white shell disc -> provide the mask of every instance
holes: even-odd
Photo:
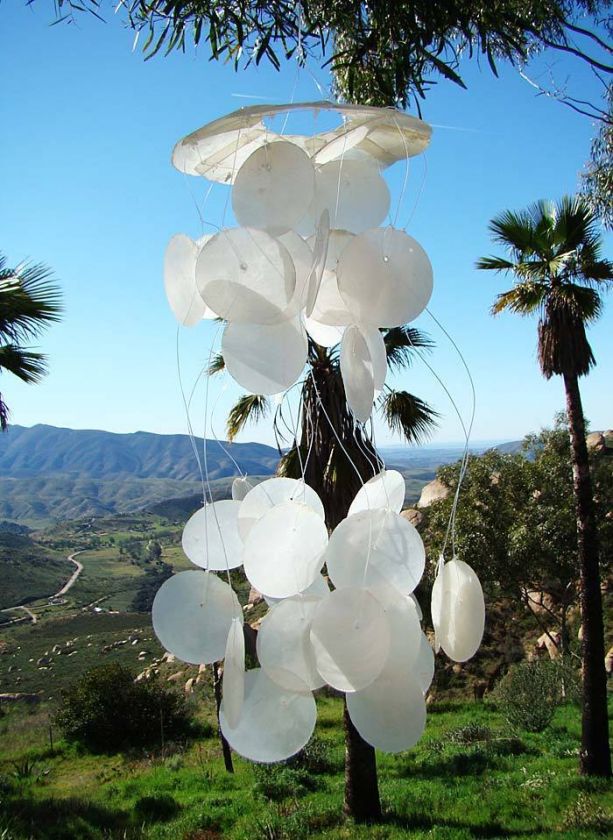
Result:
[[[241,503],[233,500],[222,500],[207,504],[193,514],[184,527],[182,538],[183,551],[192,563],[212,571],[222,571],[239,567],[242,562],[242,543],[238,530],[238,516]]]
[[[478,577],[472,568],[461,560],[454,559],[440,567],[432,591],[432,616],[437,645],[443,648],[448,657],[457,662],[467,661],[475,654],[481,642],[484,630],[485,618],[485,607],[483,593]]]
[[[184,326],[191,327],[198,323],[205,315],[207,308],[198,291],[195,278],[195,269],[199,251],[198,245],[187,236],[183,234],[177,234],[171,238],[165,251],[164,264],[164,286],[169,305],[177,321]]]
[[[347,696],[347,708],[352,721],[362,738],[376,748],[393,753],[401,752],[415,745],[424,732],[426,720],[426,706],[421,686],[409,669],[398,669],[386,667],[374,682],[365,688]]]
[[[348,310],[346,305],[338,290],[336,270],[339,258],[347,246],[355,236],[344,230],[335,229],[330,231],[328,247],[322,276],[314,307],[309,317],[320,323],[335,326],[345,326],[353,322],[354,318]],[[312,237],[308,242],[314,247],[315,241]]]
[[[242,620],[234,619],[231,625],[226,645],[223,673],[223,692],[224,706],[228,725],[232,728],[236,727],[240,719],[244,698],[245,662],[245,649],[243,625]]]
[[[308,506],[300,502],[290,501],[273,507],[252,526],[244,543],[243,561],[246,575],[251,584],[262,594],[280,598],[288,597],[303,591],[313,583],[323,566],[323,556],[328,540],[328,534],[324,520]]]
[[[363,510],[388,509],[396,513],[400,512],[404,503],[406,489],[405,478],[397,470],[384,470],[365,483],[357,493],[348,511],[348,517]]]
[[[311,639],[318,671],[327,683],[341,691],[351,692],[363,688],[377,678],[386,661],[390,646],[390,625],[383,606],[370,592],[363,588],[353,587],[333,591],[322,599],[313,616],[311,627]]]
[[[380,576],[405,596],[413,591],[422,577],[425,565],[425,551],[422,540],[417,531],[405,518],[390,510],[375,509],[361,511],[343,520],[332,533],[325,555],[325,560],[330,578],[337,588],[376,585]]]
[[[174,575],[162,584],[155,597],[152,608],[152,620],[154,632],[164,648],[182,661],[193,664],[208,664],[221,660],[225,653],[227,637],[234,618],[242,624],[243,616],[241,607],[233,590],[213,573],[196,570],[189,570]]]
[[[250,490],[257,485],[247,476],[241,476],[234,479],[231,491],[233,500],[241,502]]]
[[[283,140],[263,145],[244,162],[237,174],[232,191],[232,207],[239,224],[246,227],[262,228],[277,236],[294,227],[306,213],[314,195],[315,175],[313,164],[307,154],[295,144]]]
[[[435,658],[433,649],[426,635],[422,632],[421,634],[420,643],[415,669],[415,675],[425,695],[429,689],[433,679],[435,670]]]
[[[402,231],[388,227],[368,230],[353,239],[340,256],[337,268],[338,289],[349,311],[353,313],[356,322],[381,327],[400,326],[415,319],[426,307],[432,294],[433,274],[429,258],[417,241]]]
[[[219,317],[234,323],[271,325],[286,319],[286,312],[295,292],[296,278],[294,264],[289,252],[281,242],[262,230],[251,228],[235,228],[223,230],[210,239],[201,250],[196,263],[196,283],[202,299]]]
[[[346,329],[341,342],[340,353],[340,367],[347,403],[355,417],[360,422],[365,423],[371,415],[375,389],[374,384],[373,368],[368,347],[358,327],[353,324]]]
[[[375,163],[365,157],[361,159],[345,159],[332,161],[323,165],[316,170],[315,183],[315,195],[310,212],[316,216],[325,209],[329,211],[332,227],[339,228],[358,233],[381,224],[386,217],[390,206],[390,195],[388,187]]]
[[[387,356],[384,338],[378,328],[367,325],[359,325],[360,331],[367,345],[372,365],[375,391],[381,391],[384,385],[387,373]]]
[[[277,238],[286,247],[294,263],[296,279],[294,295],[285,314],[289,317],[293,317],[299,315],[305,307],[313,264],[313,253],[310,244],[295,231],[291,230]]]
[[[324,596],[328,594],[330,590],[325,578],[322,574],[318,574],[312,584],[301,593],[301,596],[313,596],[320,600]],[[280,603],[283,599],[271,597],[272,596],[264,596],[265,601],[269,607],[273,607],[276,604]]]
[[[328,211],[326,209],[321,215],[316,229],[315,238],[312,242],[313,261],[308,283],[305,308],[308,318],[312,315],[313,310],[320,287],[326,262],[330,236],[330,220]]]
[[[319,688],[325,684],[316,667],[314,654],[310,638],[311,619],[322,597],[304,595],[297,595],[283,600],[273,607],[263,620],[260,626],[257,637],[257,651],[260,665],[270,678],[284,689],[297,692],[309,691]]]
[[[255,669],[245,673],[245,695],[240,720],[235,728],[230,727],[225,712],[225,697],[220,710],[220,727],[231,747],[243,757],[256,762],[269,763],[282,761],[290,757],[304,747],[312,735],[316,720],[316,705],[312,693],[290,693],[269,679],[262,669]]]
[[[311,318],[304,318],[304,324],[307,332],[312,339],[319,345],[323,347],[332,347],[337,345],[342,339],[346,327],[332,326],[320,323]]]
[[[238,515],[238,525],[241,538],[245,540],[254,524],[274,506],[290,501],[297,501],[305,504],[320,516],[323,520],[325,516],[323,505],[318,495],[311,487],[301,480],[283,477],[274,477],[258,484],[245,496]]]
[[[272,395],[284,391],[296,382],[302,372],[307,359],[308,344],[305,332],[298,318],[294,318],[275,325],[265,326],[254,324],[231,323],[226,326],[222,338],[221,350],[227,370],[237,383],[253,394]]]

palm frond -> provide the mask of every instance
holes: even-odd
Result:
[[[476,261],[475,266],[478,269],[487,270],[502,271],[506,272],[513,271],[515,267],[515,263],[509,260],[499,257],[491,256],[489,257],[483,257]]]
[[[216,353],[218,354],[213,355],[210,361],[206,371],[207,376],[212,376],[219,373],[223,372],[225,369],[225,361],[223,355],[220,353]]]
[[[387,424],[392,431],[401,435],[411,444],[420,444],[428,440],[437,425],[439,414],[419,398],[405,391],[398,391],[390,389],[379,398],[378,406]]]
[[[526,315],[531,314],[540,309],[543,305],[546,299],[548,287],[541,283],[525,283],[519,283],[510,290],[499,294],[491,308],[491,313],[495,315],[507,310],[522,315]]]
[[[270,403],[267,397],[260,395],[246,394],[240,397],[229,413],[227,420],[227,439],[232,442],[248,422],[257,422],[267,416],[270,410]]]
[[[26,383],[33,383],[37,382],[47,373],[46,358],[43,354],[33,351],[26,350],[13,344],[8,344],[0,347],[0,371],[6,371],[11,373]]]
[[[1,393],[0,394],[0,431],[4,432],[7,430],[8,426],[9,410],[7,404],[5,403]]]
[[[61,301],[61,293],[56,283],[51,281],[52,271],[43,264],[24,263],[13,270],[6,268],[6,259],[0,260],[0,335],[4,335],[10,342],[17,342],[34,337],[50,323],[59,321],[62,310]]]
[[[412,350],[416,348],[422,350],[430,350],[433,346],[433,341],[423,332],[407,325],[388,329],[383,333],[388,365],[391,370],[397,370],[409,367],[412,362]]]

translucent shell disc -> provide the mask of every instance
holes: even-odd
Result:
[[[426,706],[421,686],[409,669],[398,670],[386,667],[376,680],[365,688],[347,696],[347,707],[352,721],[362,738],[376,748],[393,753],[409,749],[416,743],[424,732],[426,720]]]
[[[348,512],[349,516],[364,510],[389,509],[396,513],[400,512],[404,503],[406,488],[404,477],[397,470],[384,470],[366,482],[358,492],[351,505]]]
[[[226,715],[224,697],[220,711],[220,725],[223,733],[232,748],[245,758],[256,762],[267,763],[283,761],[304,747],[312,735],[316,720],[316,703],[311,693],[294,693],[286,691],[269,679],[262,669],[255,669],[245,673],[245,694],[240,720],[235,728],[230,727]]]
[[[372,363],[368,347],[361,332],[357,326],[351,325],[345,331],[341,342],[340,355],[340,367],[347,403],[357,420],[363,423],[367,421],[371,414],[374,397],[374,380]]]
[[[327,683],[341,691],[351,692],[363,688],[377,678],[388,656],[390,644],[390,625],[383,607],[377,599],[365,589],[353,587],[335,590],[322,599],[313,616],[311,627],[311,639],[318,671]]]
[[[313,258],[312,268],[310,273],[308,282],[305,307],[307,316],[311,317],[319,291],[326,262],[330,236],[330,220],[328,211],[327,210],[322,213],[318,222],[317,228],[314,239],[311,243]]]
[[[328,541],[328,534],[324,520],[308,506],[299,502],[290,501],[275,506],[257,521],[250,530],[244,544],[243,560],[246,575],[252,585],[262,594],[280,598],[291,596],[303,591],[312,584],[323,566],[323,554]]]
[[[290,317],[298,316],[305,307],[311,273],[313,265],[313,252],[308,242],[295,231],[291,230],[277,238],[286,247],[293,261],[296,275],[296,283],[293,297],[285,314]]]
[[[342,339],[344,333],[345,327],[333,326],[322,324],[311,318],[305,318],[304,323],[307,332],[312,339],[318,344],[323,347],[332,347],[337,345]]]
[[[235,478],[232,484],[232,499],[236,501],[242,501],[250,490],[256,485],[254,481],[247,476],[242,476]]]
[[[231,625],[226,645],[223,672],[223,690],[224,706],[228,725],[232,728],[236,727],[240,719],[244,697],[245,663],[245,647],[243,625],[242,620],[234,619]]]
[[[335,326],[346,326],[354,320],[339,293],[338,289],[336,271],[339,258],[348,244],[353,238],[353,234],[343,230],[331,230],[322,278],[314,307],[310,317],[320,323]],[[310,238],[309,243],[313,244],[314,240]]]
[[[195,267],[200,248],[185,234],[177,234],[171,238],[166,249],[164,260],[164,280],[165,290],[169,305],[177,321],[184,326],[191,327],[198,323],[204,316],[207,308],[199,294],[196,284],[195,275]]]
[[[182,538],[183,550],[192,563],[212,571],[220,571],[239,567],[242,562],[242,543],[238,531],[238,515],[241,503],[233,500],[223,500],[205,505],[193,514],[184,527]]]
[[[424,694],[426,694],[431,685],[435,669],[435,661],[434,652],[430,643],[425,635],[422,631],[420,641],[420,645],[415,670],[416,677],[421,687]]]
[[[213,663],[222,659],[225,654],[227,637],[234,618],[242,624],[243,616],[241,607],[233,590],[214,574],[197,570],[189,570],[174,575],[162,584],[155,597],[152,609],[152,622],[155,633],[163,647],[182,661],[193,664]]]
[[[311,211],[316,217],[326,208],[330,214],[331,226],[358,233],[381,224],[386,217],[390,206],[390,195],[388,187],[375,162],[365,157],[361,159],[345,159],[327,162],[316,170],[315,195]]]
[[[279,235],[294,227],[306,213],[313,197],[315,186],[315,174],[312,162],[303,150],[291,142],[278,141],[261,146],[244,162],[237,174],[232,192],[232,205],[238,223],[245,227],[262,228],[274,235]]]
[[[296,279],[294,264],[289,252],[282,243],[264,231],[251,228],[224,229],[209,240],[202,249],[196,263],[196,284],[203,301],[222,318],[230,322],[268,325],[277,323],[286,318],[285,314],[295,291]]]
[[[478,577],[472,568],[463,561],[455,559],[440,567],[432,591],[432,616],[437,643],[451,659],[457,662],[467,661],[476,653],[483,635],[485,619],[485,607],[482,589]]]
[[[325,557],[329,575],[335,586],[339,588],[364,585],[376,585],[380,576],[407,596],[417,585],[423,574],[425,563],[425,551],[422,540],[417,531],[406,519],[390,510],[374,509],[359,512],[350,516],[341,522],[331,535]]]
[[[323,505],[318,495],[311,487],[301,480],[282,477],[274,477],[257,484],[245,497],[238,515],[238,526],[241,537],[244,541],[254,524],[274,506],[290,501],[297,501],[305,504],[318,514],[323,521],[325,515]]]
[[[272,395],[286,390],[296,381],[302,372],[307,359],[308,345],[306,335],[299,320],[295,318],[272,326],[263,326],[256,324],[239,324],[231,323],[226,326],[222,338],[222,352],[227,370],[235,381],[252,394]]]
[[[281,687],[291,691],[301,692],[313,690],[323,686],[325,682],[317,671],[310,636],[311,621],[315,610],[321,601],[321,597],[304,595],[298,595],[280,601],[264,618],[259,629],[257,639],[257,651],[260,664],[269,677]]]
[[[400,326],[415,319],[426,307],[432,294],[433,277],[431,264],[423,248],[411,237],[402,231],[389,227],[368,230],[353,239],[340,256],[337,268],[338,289],[349,311],[353,313],[356,322],[381,327]]]

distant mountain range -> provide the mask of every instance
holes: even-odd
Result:
[[[134,511],[172,497],[201,493],[201,478],[191,441],[188,435],[161,435],[144,432],[117,434],[104,431],[64,429],[46,425],[30,427],[12,426],[0,438],[0,518],[37,527],[53,521]],[[237,474],[234,458],[245,473],[267,476],[275,471],[279,457],[277,449],[258,443],[224,444],[208,440],[206,447],[209,480],[214,481]],[[197,437],[194,442],[202,463],[203,459],[203,440]]]
[[[202,482],[192,442],[188,435],[162,435],[144,432],[122,434],[93,430],[75,430],[40,424],[30,428],[15,425],[0,437],[0,519],[35,527],[42,527],[52,522],[83,517],[132,512],[171,500],[171,507],[178,513],[185,505],[193,507],[195,497],[202,496]],[[232,476],[237,475],[236,461],[244,473],[263,477],[274,473],[279,459],[278,450],[260,443],[223,444],[208,440],[206,447],[208,473],[217,497],[228,497]],[[460,444],[437,447],[384,446],[382,453],[389,467],[399,468],[407,480],[407,502],[412,503],[418,498],[422,486],[433,478],[437,467],[461,458],[463,448]],[[193,442],[202,463],[204,442],[198,437]],[[501,446],[508,452],[520,445],[514,443]],[[473,452],[483,451],[487,446],[475,446]]]

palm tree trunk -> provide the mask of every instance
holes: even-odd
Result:
[[[213,684],[216,708],[216,713],[218,729],[218,735],[221,745],[225,768],[228,773],[234,773],[233,763],[231,750],[228,742],[222,732],[219,721],[219,717],[222,698],[222,676],[220,672],[219,663],[215,662],[213,665]]]
[[[585,433],[585,426],[577,375],[565,373],[564,380],[570,434],[574,492],[576,507],[578,552],[580,568],[580,603],[583,635],[582,643],[583,693],[582,724],[582,744],[580,758],[580,773],[587,775],[611,776],[611,762],[608,735],[607,690],[606,683],[603,618],[600,582],[598,538],[595,517],[593,495]]]
[[[325,363],[320,364],[312,360],[312,378],[307,380],[303,392],[303,407],[301,448],[306,453],[312,442],[312,448],[305,476],[307,483],[319,494],[324,506],[328,528],[332,530],[346,517],[351,503],[361,484],[357,470],[364,481],[372,476],[373,464],[380,463],[371,443],[355,427],[346,405],[346,400],[340,376]],[[377,822],[381,817],[375,749],[363,740],[351,721],[345,703],[344,710],[345,753],[345,781],[344,812],[358,822]],[[337,472],[330,468],[336,457],[342,459],[347,468],[341,481]],[[355,470],[350,466],[345,452],[339,449],[339,437],[355,466]]]

